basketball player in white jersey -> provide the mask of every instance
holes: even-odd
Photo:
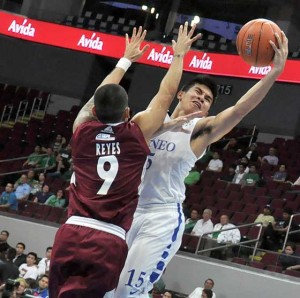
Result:
[[[212,80],[206,77],[198,79],[197,77],[182,89],[177,95],[179,102],[170,119],[167,119],[161,133],[151,141],[151,155],[148,161],[147,168],[141,188],[139,201],[132,226],[127,236],[129,251],[126,262],[121,275],[115,298],[140,297],[146,298],[154,283],[159,279],[168,263],[175,254],[180,246],[182,236],[184,229],[184,217],[181,206],[185,196],[184,179],[198,158],[202,156],[207,146],[221,138],[240,122],[243,118],[261,102],[284,68],[288,53],[288,41],[283,32],[281,40],[277,34],[278,48],[274,43],[270,42],[275,52],[273,69],[262,79],[258,82],[233,106],[214,116],[207,117],[210,108],[217,94],[216,86]],[[182,125],[184,132],[169,130],[178,118],[199,111],[202,118],[196,118]]]

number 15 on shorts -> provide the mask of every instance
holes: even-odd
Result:
[[[126,286],[129,286],[133,289],[130,291],[130,295],[132,295],[138,292],[141,292],[141,287],[143,286],[144,282],[144,277],[146,274],[146,272],[141,272],[139,273],[141,274],[137,275],[134,269],[128,271],[129,275],[128,284],[127,282]],[[138,276],[137,281],[136,280],[136,276],[137,278]],[[135,284],[132,283],[134,283],[135,281]]]

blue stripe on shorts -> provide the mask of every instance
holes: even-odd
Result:
[[[157,280],[162,273],[163,269],[164,271],[165,264],[164,260],[169,256],[169,252],[168,251],[172,246],[172,245],[177,239],[179,230],[182,223],[181,205],[178,202],[177,206],[178,216],[178,222],[177,226],[174,230],[171,240],[171,242],[166,248],[163,252],[159,261],[156,266],[156,270],[161,272],[158,273],[153,271],[150,275],[150,282],[153,283]]]

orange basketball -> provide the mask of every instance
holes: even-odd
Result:
[[[265,19],[255,19],[245,24],[240,30],[237,36],[236,45],[238,53],[243,60],[249,64],[253,66],[265,66],[269,65],[272,61],[274,56],[274,51],[272,47],[269,42],[271,40],[278,46],[277,40],[275,36],[276,31],[281,37],[281,29],[273,22],[269,20]]]

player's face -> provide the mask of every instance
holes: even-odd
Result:
[[[185,92],[181,91],[178,94],[178,98],[180,102],[181,108],[184,112],[186,114],[197,112],[201,112],[201,117],[207,116],[209,110],[213,101],[213,95],[211,91],[207,86],[200,84],[196,84],[186,91]]]

